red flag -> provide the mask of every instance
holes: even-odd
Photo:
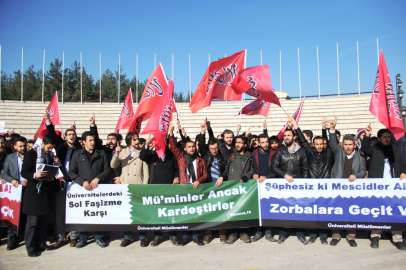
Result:
[[[397,140],[405,135],[405,131],[401,115],[397,101],[389,75],[384,57],[382,50],[381,49],[379,64],[371,99],[369,111],[388,129],[392,132]]]
[[[164,90],[168,87],[168,83],[163,68],[160,63],[158,66],[150,76],[145,86],[143,94],[141,98],[136,112],[129,127],[128,132],[136,131],[138,134],[141,130],[141,123],[146,120],[149,119],[154,110],[164,93]]]
[[[130,88],[125,99],[123,107],[116,127],[115,131],[118,135],[120,129],[124,129],[129,127],[131,123],[132,118],[134,117],[133,102],[131,88]]]
[[[157,153],[160,158],[164,155],[165,151],[167,136],[169,125],[172,120],[172,115],[175,105],[173,99],[173,95],[174,85],[171,79],[167,88],[166,88],[162,97],[159,101],[152,114],[145,128],[141,134],[145,134],[152,133],[153,137],[152,141],[155,147]]]
[[[248,68],[241,71],[235,78],[231,86],[237,94],[242,94],[244,93],[259,99],[281,106],[278,98],[272,90],[270,74],[269,67],[268,65],[257,66]]]
[[[298,124],[301,114],[303,108],[304,102],[305,99],[303,99],[300,104],[298,108],[292,116],[295,120]],[[277,135],[277,136],[281,143],[283,141],[283,137],[284,133],[285,132],[289,125],[288,121],[285,125]]]
[[[51,121],[54,126],[60,124],[60,120],[59,109],[57,92],[56,91],[50,102],[47,108],[50,118]],[[46,125],[46,121],[43,117],[41,124],[34,137],[34,140],[37,140],[37,138],[44,138],[46,134],[47,135]]]
[[[261,115],[265,117],[267,117],[271,104],[271,103],[260,99],[256,99],[256,100],[250,103],[244,107],[238,115],[240,114],[251,115]]]
[[[195,113],[201,109],[210,106],[212,100],[216,99],[223,100],[241,100],[242,95],[234,92],[231,87],[232,82],[238,73],[245,68],[246,49],[233,55],[211,63],[194,93],[191,101],[189,105],[191,112]]]

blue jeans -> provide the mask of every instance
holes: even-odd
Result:
[[[326,238],[327,240],[327,230],[323,229],[318,230],[316,229],[310,229],[309,232],[309,236],[312,237],[317,238],[317,236],[318,234],[320,238]]]
[[[200,235],[200,231],[192,231],[193,239],[198,239],[198,238]],[[183,238],[188,239],[190,237],[189,232],[190,231],[182,231],[182,236]]]
[[[238,237],[237,236],[238,232],[240,235],[240,237],[244,235],[247,235],[247,230],[249,229],[233,229],[231,230],[230,231],[230,236]]]
[[[102,239],[104,236],[109,234],[109,232],[95,232],[95,239],[98,240],[102,240]],[[78,235],[81,240],[85,240],[86,241],[88,236],[88,232],[79,232],[79,234]]]
[[[132,238],[132,232],[130,231],[124,231],[120,232],[120,234],[124,239],[131,240]],[[146,239],[146,233],[140,231],[139,234],[139,238],[140,240],[145,239]]]
[[[164,238],[163,237],[163,232],[161,231],[155,231],[154,234],[155,238],[160,239]],[[169,237],[170,239],[177,236],[177,233],[174,231],[170,231],[169,233]]]

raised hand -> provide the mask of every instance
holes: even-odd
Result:
[[[266,120],[264,120],[263,125],[263,129],[267,129],[267,125]]]
[[[289,115],[288,118],[289,125],[296,129],[298,128],[298,125],[296,121],[293,117]]]
[[[365,129],[365,134],[367,137],[371,137],[370,136],[372,132],[371,122],[370,124],[369,122],[369,124]]]
[[[201,130],[201,134],[205,134],[207,128],[206,123],[206,121],[204,121],[200,126]]]
[[[206,121],[205,119],[207,129],[211,129],[211,121],[208,121],[206,116]]]
[[[46,109],[44,114],[44,118],[47,122],[51,122],[49,113],[48,109]]]
[[[89,120],[90,124],[90,126],[94,127],[95,125],[95,116],[94,111],[93,113]]]
[[[335,129],[335,128],[337,124],[337,117],[335,117],[335,119],[331,121],[330,122],[330,128]]]

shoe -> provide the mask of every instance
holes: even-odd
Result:
[[[401,242],[396,242],[395,245],[398,250],[406,250],[406,248],[405,243]]]
[[[370,247],[376,249],[380,248],[379,247],[379,237],[373,237],[372,239],[371,237],[371,242]]]
[[[188,242],[188,239],[186,238],[182,238],[180,242],[179,243],[180,246],[186,246]]]
[[[212,235],[205,235],[204,239],[203,240],[204,245],[205,244],[209,244],[212,240],[213,236],[212,238]]]
[[[100,239],[96,239],[96,243],[99,247],[103,248],[106,247],[106,244],[102,238]]]
[[[121,242],[120,247],[125,247],[129,245],[130,243],[131,245],[131,240],[129,239],[125,239]]]
[[[147,241],[146,239],[140,239],[140,246],[143,247],[147,247],[148,246]]]
[[[155,247],[162,243],[162,239],[158,238],[155,237],[154,240],[149,244],[153,247]]]
[[[255,242],[261,239],[262,237],[261,233],[259,232],[260,233],[255,233],[255,234],[251,239],[252,242]]]
[[[65,240],[61,240],[63,241],[58,241],[55,245],[54,243],[54,248],[57,249],[67,244],[69,242]]]
[[[286,236],[282,235],[279,235],[278,240],[277,239],[278,244],[283,244],[286,239],[287,239]]]
[[[193,239],[192,242],[197,244],[199,246],[204,246],[205,244],[198,239]]]
[[[75,246],[76,248],[80,248],[84,247],[87,243],[87,240],[80,239],[76,244]]]
[[[227,240],[226,243],[229,244],[233,244],[237,239],[237,237],[235,236],[230,235]]]
[[[308,244],[312,244],[315,243],[316,238],[314,237],[309,237],[308,241],[307,239]]]
[[[219,235],[221,245],[222,244],[226,244],[227,242],[227,240],[226,235]]]
[[[76,240],[78,239],[71,239],[70,243],[70,247],[75,247],[78,241]]]
[[[321,244],[324,245],[328,245],[328,242],[326,238],[320,238]]]
[[[179,242],[176,236],[174,236],[170,238],[170,242],[175,246],[179,246]]]
[[[248,234],[243,234],[245,235],[240,236],[240,240],[244,242],[245,243],[250,243],[252,242]]]
[[[38,247],[37,252],[49,251],[57,249],[53,246],[49,246],[47,245],[44,247],[39,248]]]
[[[276,242],[277,240],[270,234],[266,234],[265,237],[265,239],[271,242]]]
[[[355,240],[347,240],[348,244],[349,242],[350,247],[357,247],[357,244]]]
[[[334,239],[333,238],[330,242],[330,246],[336,246],[340,240]]]
[[[104,242],[107,242],[110,238],[110,236],[105,236],[107,235],[103,236],[103,238],[102,238]]]
[[[28,256],[31,257],[38,257],[38,256],[37,252],[27,252]]]
[[[297,236],[298,240],[299,241],[303,244],[305,245],[309,244],[308,243],[304,235],[299,235],[301,236]]]
[[[10,251],[16,249],[19,245],[20,244],[14,242],[12,243],[8,243],[7,246],[7,250]]]

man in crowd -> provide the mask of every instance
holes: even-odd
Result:
[[[5,162],[2,176],[4,180],[10,183],[17,188],[21,184],[23,187],[23,192],[25,191],[25,187],[28,181],[21,176],[21,171],[25,153],[27,152],[27,142],[26,138],[22,137],[14,138],[14,147],[16,152],[8,155]],[[9,225],[7,238],[8,242],[7,245],[7,250],[12,250],[18,247],[19,243],[17,235],[17,232],[13,231],[12,227]],[[20,215],[20,222],[21,226],[25,225],[25,220],[26,218],[24,214]]]
[[[204,160],[196,155],[196,151],[195,142],[191,141],[188,141],[185,143],[184,152],[180,151],[176,146],[176,140],[173,134],[174,126],[169,126],[169,140],[170,148],[176,159],[178,164],[179,172],[179,179],[174,179],[173,184],[192,184],[194,189],[198,188],[199,184],[202,183],[207,182],[207,177],[206,164]],[[199,239],[199,231],[193,231],[193,242],[200,246],[205,245]],[[185,230],[182,234],[182,239],[179,244],[182,246],[185,246],[189,237],[189,232]]]
[[[287,129],[284,133],[283,142],[282,146],[276,150],[276,152],[273,157],[271,166],[273,173],[277,175],[277,177],[281,178],[285,178],[289,182],[293,182],[295,178],[309,178],[309,171],[307,155],[305,149],[301,147],[294,140],[294,133],[292,129]],[[296,232],[298,239],[302,244],[307,245],[308,243],[305,237],[303,229],[297,229]],[[280,228],[279,233],[278,244],[282,244],[286,240],[287,230]]]
[[[170,150],[168,145],[166,146],[164,155],[159,159],[157,152],[153,149],[152,138],[150,134],[141,150],[140,155],[140,159],[147,163],[149,167],[149,184],[173,184],[174,180],[179,180],[179,171],[178,167],[177,162],[173,154]],[[162,231],[154,231],[154,240],[149,244],[153,247],[155,247],[162,243],[163,233]],[[170,241],[174,246],[178,246],[179,244],[175,231],[169,231],[169,237]]]
[[[228,165],[229,171],[228,180],[239,180],[243,182],[246,182],[253,177],[252,159],[252,155],[248,152],[244,150],[248,147],[248,141],[246,137],[240,135],[235,138],[235,148],[230,156],[228,160]],[[230,234],[227,240],[227,244],[233,244],[237,239],[238,230],[240,234],[240,239],[245,243],[251,243],[251,240],[247,232],[247,229],[234,229],[230,230]]]
[[[84,144],[83,148],[74,152],[70,163],[69,172],[69,177],[76,183],[82,186],[87,190],[90,191],[94,190],[100,184],[107,183],[110,173],[110,168],[108,159],[104,151],[96,148],[95,134],[91,132],[87,131],[83,133],[82,138]],[[87,242],[87,232],[80,232],[79,235],[80,240],[76,245],[77,248],[81,248],[85,246]],[[104,233],[96,232],[95,235],[96,243],[101,247],[105,247],[106,245],[103,239]]]
[[[33,140],[28,140],[27,143],[27,152],[31,150],[35,143],[35,141]]]
[[[205,142],[205,134],[207,127],[205,121],[201,126],[201,133],[199,139],[200,150],[203,157],[206,163],[207,174],[208,178],[208,182],[215,183],[216,187],[220,187],[223,183],[223,181],[226,181],[228,177],[228,169],[227,160],[224,158],[219,150],[219,143],[217,138],[211,138],[206,146]],[[212,230],[205,230],[205,236],[203,240],[203,244],[209,244],[213,238],[212,234]],[[226,229],[220,229],[219,232],[220,243],[225,244],[227,239],[226,238]]]
[[[337,117],[334,121],[327,121],[327,126],[330,130],[330,134],[329,143],[331,149],[334,155],[334,163],[333,167],[331,171],[331,178],[345,178],[352,182],[359,178],[364,178],[366,175],[366,165],[365,160],[357,150],[356,152],[356,141],[354,136],[350,135],[345,135],[343,139],[343,146],[339,146],[336,134]],[[347,230],[347,241],[351,247],[357,247],[357,244],[355,240],[356,232],[355,230]],[[332,232],[333,233],[331,243],[330,241],[330,246],[336,246],[341,239],[340,230],[335,228]]]
[[[63,166],[61,169],[65,181],[60,181],[61,187],[61,191],[56,193],[54,198],[55,204],[52,209],[53,212],[51,216],[54,219],[53,222],[56,226],[56,231],[58,236],[58,240],[54,247],[59,248],[66,244],[65,218],[66,206],[66,194],[67,188],[66,183],[73,181],[69,178],[69,166],[74,152],[80,148],[80,145],[77,140],[75,125],[65,131],[64,135],[65,135],[64,140],[56,134],[54,127],[50,119],[49,113],[47,110],[44,115],[46,122],[47,134],[53,136],[56,140],[55,150],[56,154],[60,159]],[[78,231],[72,231],[70,235],[71,240],[70,245],[72,247],[76,246]]]
[[[299,140],[301,145],[306,151],[308,160],[309,168],[309,178],[331,178],[331,174],[332,162],[333,154],[330,148],[324,148],[324,141],[322,137],[318,136],[314,137],[313,142],[313,148],[310,144],[303,131],[303,134],[296,121],[293,117],[289,116],[289,122],[293,127],[296,131]],[[310,238],[306,241],[310,244],[315,242],[318,232],[319,234],[320,240],[323,245],[327,245],[327,230],[319,230],[319,231],[312,229],[310,231]]]
[[[368,178],[398,178],[402,181],[406,176],[406,168],[401,149],[397,143],[392,143],[391,132],[387,129],[383,129],[379,130],[377,135],[378,139],[378,143],[373,146],[370,145],[370,138],[372,130],[370,123],[365,130],[365,136],[363,137],[361,151],[365,154],[370,157],[370,166]],[[402,231],[392,231],[392,238],[395,245],[399,250],[406,250],[406,246],[403,242]],[[379,240],[383,230],[371,230],[371,248],[378,249],[379,247]]]
[[[43,138],[42,144],[34,148],[24,155],[24,161],[22,165],[21,174],[22,178],[26,179],[27,183],[22,201],[22,212],[27,215],[27,221],[25,231],[25,243],[27,251],[29,257],[34,257],[39,256],[42,251],[55,249],[53,247],[46,244],[46,237],[48,224],[50,220],[51,208],[51,204],[55,195],[55,191],[59,189],[59,183],[54,177],[53,181],[43,181],[44,177],[48,175],[48,172],[43,170],[45,165],[59,164],[59,168],[63,166],[58,157],[51,154],[56,144],[56,140],[53,136],[47,135]]]
[[[116,168],[121,165],[121,176],[115,180],[115,184],[148,184],[149,172],[147,163],[140,159],[141,146],[139,143],[139,137],[137,133],[133,132],[129,132],[126,136],[125,140],[127,146],[124,150],[119,146],[117,146],[110,163],[111,168]],[[122,237],[124,238],[120,245],[122,247],[128,246],[131,242],[132,234],[130,230],[126,232],[121,232]],[[147,245],[147,241],[145,232],[139,232],[140,246],[145,248]]]
[[[220,150],[224,158],[228,159],[231,154],[233,151],[235,146],[234,145],[234,134],[231,130],[227,129],[223,131],[223,140],[220,141]]]
[[[261,184],[265,179],[270,178],[275,178],[275,174],[271,171],[271,160],[276,151],[276,150],[269,148],[269,140],[266,134],[262,134],[258,136],[259,142],[259,148],[258,148],[252,152],[253,160],[253,178]],[[276,241],[272,235],[271,227],[267,227],[265,230],[265,239],[271,242],[275,242]],[[258,227],[253,238],[250,239],[254,242],[262,238],[262,231],[260,227]]]

